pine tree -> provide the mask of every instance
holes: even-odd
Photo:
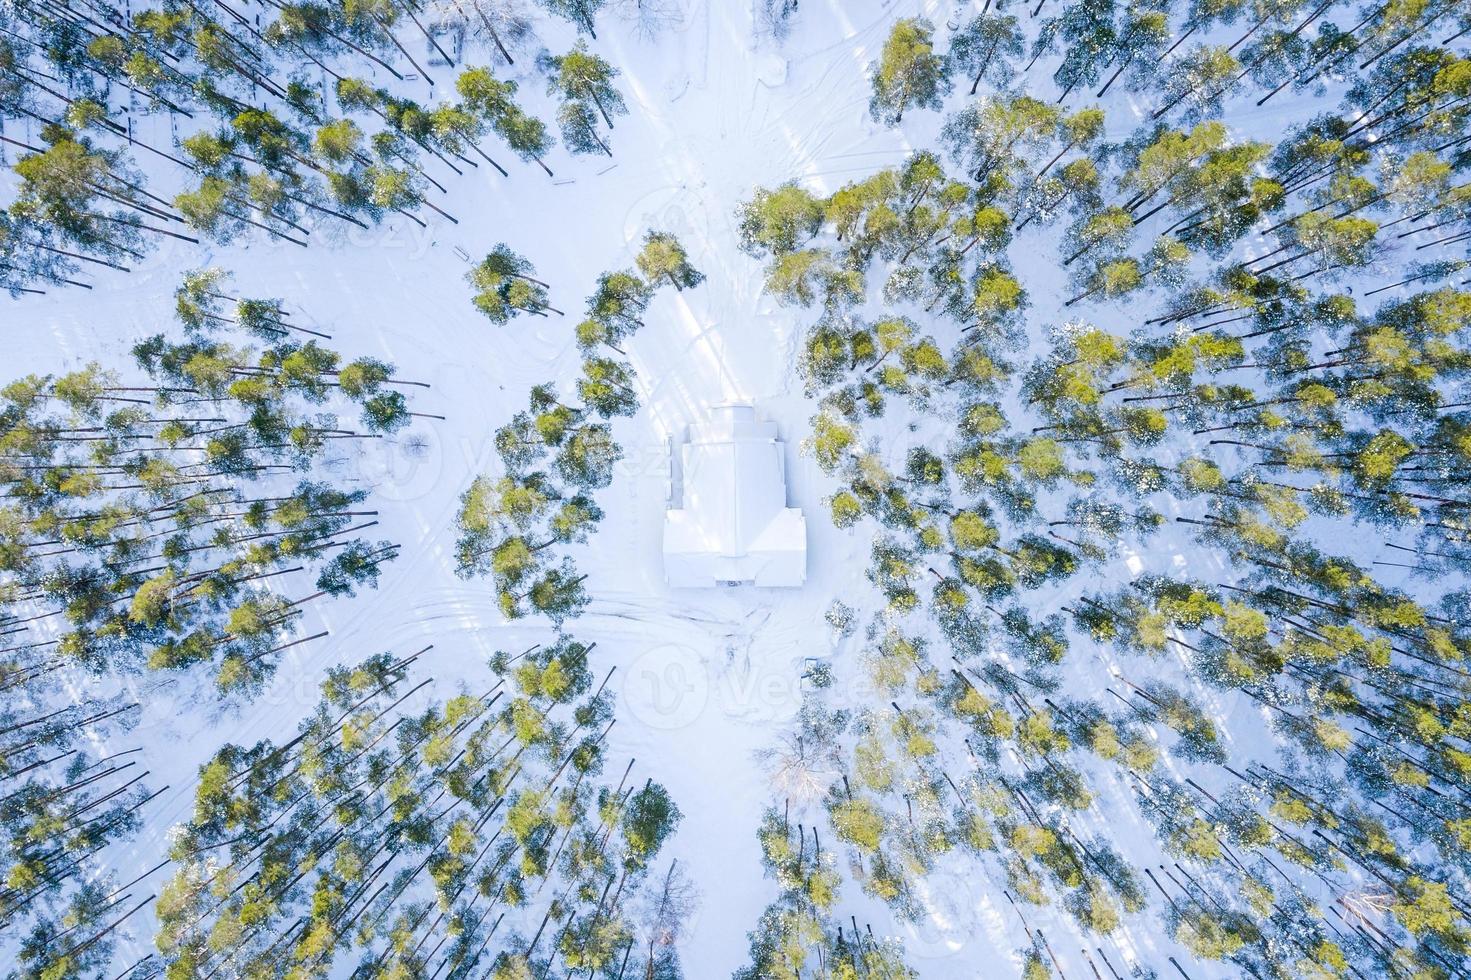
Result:
[[[547,310],[556,311],[547,304],[547,284],[534,278],[535,268],[523,257],[510,250],[505,244],[499,244],[474,268],[465,277],[477,291],[471,301],[483,315],[497,325],[503,325],[523,312],[545,317]]]
[[[681,243],[672,234],[649,231],[645,238],[644,245],[637,258],[637,264],[640,271],[649,282],[662,282],[666,280],[678,290],[695,287],[704,279],[703,275],[691,265]]]
[[[739,211],[741,244],[743,249],[756,256],[768,254],[779,255],[795,251],[816,235],[821,228],[824,216],[822,204],[816,197],[792,181],[772,190],[760,189]]]
[[[1015,17],[1000,13],[999,6],[996,12],[984,12],[964,24],[953,36],[948,54],[949,63],[957,71],[972,81],[968,94],[975,96],[982,81],[987,81],[994,89],[1003,89],[1011,83],[1016,73],[1013,60],[1022,55],[1024,38]]]
[[[586,32],[595,40],[597,36],[594,26],[594,17],[607,0],[539,0],[549,11],[572,22],[580,32]]]
[[[601,119],[609,130],[614,129],[613,116],[628,114],[622,97],[612,85],[619,72],[589,50],[581,40],[568,54],[560,56],[545,55],[541,61],[541,67],[548,75],[548,92],[560,97],[562,105],[557,115],[564,142],[573,153],[586,153],[600,150],[611,157],[612,151],[598,132],[597,119]]]
[[[900,124],[906,110],[911,107],[938,108],[950,85],[948,78],[949,69],[945,57],[935,52],[933,42],[933,26],[923,18],[906,18],[895,22],[885,43],[879,60],[870,69],[873,93],[869,105],[870,115],[876,120],[891,126]]]

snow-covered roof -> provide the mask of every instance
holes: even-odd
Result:
[[[759,586],[798,587],[805,581],[806,528],[800,509],[787,507],[783,445],[774,422],[758,420],[753,405],[729,404],[711,408],[707,421],[689,426],[688,440],[680,445],[681,501],[666,513],[663,548],[666,579],[674,587],[710,587],[729,582],[749,582]]]

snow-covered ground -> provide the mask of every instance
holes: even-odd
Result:
[[[402,377],[433,385],[415,396],[414,410],[445,415],[380,442],[350,443],[336,463],[343,477],[371,489],[384,536],[404,545],[376,591],[311,610],[299,635],[330,629],[331,637],[289,650],[270,692],[236,713],[220,714],[190,686],[147,678],[146,715],[128,743],[147,745],[152,785],[172,788],[150,807],[149,830],[135,842],[139,870],[159,860],[167,826],[188,816],[196,766],[222,743],[289,737],[327,667],[388,649],[405,654],[434,643],[422,669],[447,694],[458,681],[482,688],[490,651],[522,649],[549,636],[547,625],[503,622],[488,584],[453,574],[453,525],[458,499],[476,474],[497,466],[491,433],[523,405],[530,385],[553,379],[568,391],[579,363],[571,329],[598,272],[630,265],[646,228],[674,232],[708,278],[693,291],[661,291],[629,351],[643,388],[641,412],[616,426],[626,456],[599,502],[608,514],[589,545],[573,550],[593,600],[569,631],[597,645],[598,664],[618,667],[619,704],[609,769],[634,756],[636,773],[665,783],[685,817],[662,859],[679,858],[704,895],[681,952],[690,978],[724,977],[745,961],[748,931],[777,890],[762,874],[755,830],[773,792],[755,759],[797,709],[802,658],[837,655],[822,615],[834,598],[866,595],[867,539],[831,528],[824,511],[825,478],[796,451],[812,412],[794,372],[796,344],[814,314],[779,307],[763,295],[760,264],[738,251],[734,210],[755,188],[797,177],[824,191],[893,163],[934,135],[939,115],[918,112],[902,133],[869,120],[867,70],[895,17],[924,13],[942,27],[963,4],[913,1],[803,2],[793,34],[780,46],[756,39],[748,0],[696,0],[681,23],[650,43],[607,16],[594,49],[624,72],[618,83],[631,109],[611,134],[615,158],[551,156],[556,179],[518,163],[507,180],[485,166],[460,178],[435,172],[451,193],[434,201],[459,218],[422,228],[397,216],[370,232],[317,228],[310,249],[259,240],[212,252],[169,241],[131,274],[96,275],[94,291],[58,291],[0,307],[7,347],[3,376],[61,371],[94,360],[121,365],[135,339],[165,329],[181,271],[213,263],[230,269],[239,295],[281,297],[296,322],[327,331],[343,354],[391,360]],[[670,440],[711,405],[735,399],[754,402],[788,439],[790,501],[808,513],[809,578],[801,590],[670,591],[664,584],[659,554]],[[838,912],[907,939],[910,963],[928,980],[1016,975],[1024,933],[995,884],[960,870],[930,876],[931,912],[919,925],[903,925],[853,887]],[[464,254],[477,259],[501,241],[530,259],[566,316],[490,325],[470,306]],[[1133,814],[1121,781],[1117,801],[1101,800],[1088,830],[1153,847],[1152,831]],[[528,51],[515,68],[532,112],[551,118]],[[540,21],[539,40],[555,52],[572,43],[565,24]],[[1053,941],[1069,975],[1088,975],[1076,947]],[[1037,911],[1033,921],[1055,938],[1068,929],[1061,913]],[[1118,136],[1137,123],[1126,110],[1109,129]],[[1036,295],[1033,304],[1059,311],[1061,296]],[[1191,968],[1196,980],[1227,976],[1219,969]],[[135,928],[136,957],[146,948],[148,928]]]

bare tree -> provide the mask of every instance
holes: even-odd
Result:
[[[791,20],[798,8],[798,0],[758,0],[756,11],[756,24],[758,33],[772,38],[777,41],[784,40],[791,28]]]
[[[629,975],[634,978],[655,978],[679,975],[677,946],[700,903],[701,893],[675,858],[671,863],[658,891],[647,889],[637,915],[639,942],[637,969]]]
[[[804,706],[798,727],[779,735],[775,746],[759,750],[756,756],[768,773],[777,796],[805,804],[822,799],[842,769],[836,747],[837,725],[832,717],[819,708]]]
[[[636,36],[642,41],[652,41],[667,30],[677,28],[683,25],[685,18],[682,0],[622,0],[614,10],[619,16],[631,22]]]

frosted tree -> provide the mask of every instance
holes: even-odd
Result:
[[[611,131],[614,116],[627,114],[627,108],[622,97],[612,84],[619,71],[588,50],[584,42],[580,41],[571,51],[561,56],[544,55],[541,68],[548,74],[548,92],[558,96],[562,104],[557,115],[564,141],[573,153],[604,152],[611,157],[612,151],[598,131],[598,118]]]
[[[948,68],[945,57],[935,51],[933,41],[933,26],[924,18],[907,18],[895,22],[884,45],[879,60],[870,67],[872,91],[869,107],[871,117],[888,125],[896,125],[901,122],[905,111],[912,107],[938,108],[949,89]]]

